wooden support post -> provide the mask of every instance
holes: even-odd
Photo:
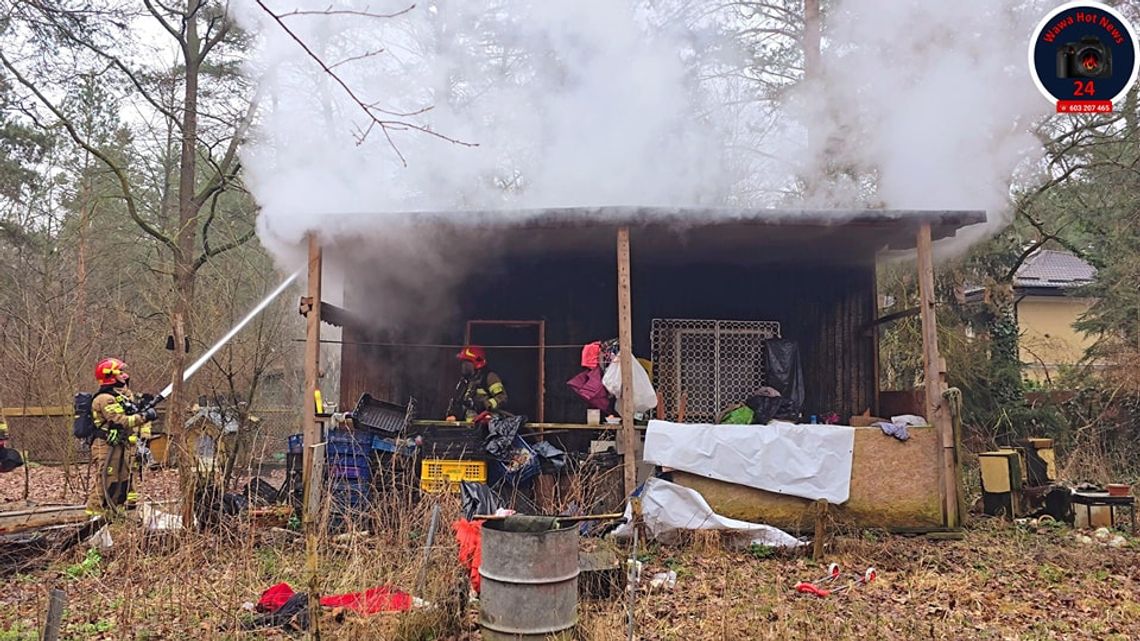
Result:
[[[937,429],[941,446],[939,473],[942,490],[944,525],[954,528],[960,525],[955,444],[952,419],[943,399],[943,393],[946,389],[945,364],[939,353],[937,322],[935,308],[934,275],[931,228],[928,222],[920,227],[916,241],[922,336],[927,421]]]
[[[304,498],[302,510],[302,518],[306,542],[306,572],[308,580],[309,604],[309,639],[320,639],[319,614],[317,534],[320,490],[323,476],[317,476],[318,470],[323,470],[323,446],[317,414],[316,394],[319,387],[320,365],[320,323],[322,264],[322,251],[316,235],[310,232],[308,236],[308,276],[307,295],[311,306],[306,316],[306,334],[304,367],[305,379],[305,391],[303,403],[303,482]]]
[[[617,236],[618,288],[618,308],[619,360],[621,371],[621,402],[620,411],[622,423],[621,441],[624,447],[624,488],[627,496],[633,493],[637,486],[636,469],[637,458],[636,441],[633,420],[634,407],[633,378],[631,278],[630,273],[630,236],[628,227],[619,227]]]
[[[61,589],[56,588],[50,592],[49,601],[43,636],[43,641],[58,641],[62,622],[62,618],[66,603],[66,593]]]
[[[306,315],[306,335],[304,364],[305,392],[303,407],[303,434],[305,446],[303,456],[303,481],[307,485],[312,470],[312,446],[321,441],[316,413],[315,395],[319,387],[320,349],[320,310],[322,267],[322,257],[321,248],[315,235],[311,233],[308,236],[308,279],[307,294],[311,307]]]
[[[814,515],[815,534],[813,542],[813,560],[818,561],[823,558],[827,534],[826,523],[829,503],[824,499],[820,499],[815,502],[815,517]]]

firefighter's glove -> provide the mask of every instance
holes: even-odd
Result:
[[[148,423],[155,421],[158,417],[156,409],[152,407],[147,407],[142,413],[143,420]]]
[[[130,434],[132,435],[128,436],[127,440],[129,444],[133,445],[137,443],[138,437],[134,434]]]
[[[139,437],[144,440],[150,440],[152,437],[152,432],[151,427],[149,423],[142,425],[139,431]]]
[[[122,435],[119,429],[111,429],[107,431],[106,441],[109,446],[115,446],[119,445],[122,441]]]

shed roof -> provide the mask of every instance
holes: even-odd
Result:
[[[636,206],[611,206],[513,210],[479,210],[440,212],[410,212],[402,214],[349,214],[323,219],[322,236],[323,242],[363,249],[371,241],[361,229],[375,228],[382,215],[384,224],[377,234],[390,235],[397,229],[429,231],[436,242],[484,241],[489,244],[503,244],[512,253],[556,253],[597,254],[613,252],[613,235],[618,227],[630,226],[635,261],[649,259],[655,261],[713,259],[732,262],[766,262],[808,259],[821,262],[864,262],[883,250],[912,250],[919,226],[929,222],[934,240],[950,237],[963,227],[986,222],[985,211],[853,209],[849,210],[746,209]]]
[[[1019,267],[1014,277],[1014,286],[1018,288],[1047,289],[1067,289],[1090,283],[1095,278],[1096,268],[1078,256],[1069,252],[1050,250],[1042,250],[1032,255]]]

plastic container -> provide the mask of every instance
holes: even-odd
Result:
[[[352,413],[353,421],[357,426],[393,435],[401,433],[405,430],[414,413],[415,400],[411,399],[406,407],[393,403],[376,399],[365,392],[360,398]]]
[[[428,480],[446,480],[457,483],[465,481],[482,483],[487,481],[487,464],[483,461],[457,460],[423,459],[421,466],[421,478]]]
[[[374,435],[371,444],[372,450],[393,454],[399,453],[405,456],[414,456],[416,449],[414,444],[406,444],[402,447],[398,446],[394,439],[385,437],[380,435]]]
[[[337,461],[328,464],[327,475],[330,479],[367,480],[371,479],[371,470],[367,463]]]
[[[299,433],[287,437],[288,449],[288,453],[293,454],[299,454],[303,453],[303,434]]]
[[[420,489],[425,492],[434,493],[449,492],[453,493],[459,491],[461,482],[485,483],[487,479],[487,463],[483,461],[459,460],[424,459],[421,463]]]

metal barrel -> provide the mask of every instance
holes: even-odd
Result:
[[[578,529],[574,526],[537,532],[511,531],[508,521],[494,522],[487,521],[482,527],[480,575],[480,623],[484,640],[515,640],[570,639],[577,622],[579,560],[578,553]]]

